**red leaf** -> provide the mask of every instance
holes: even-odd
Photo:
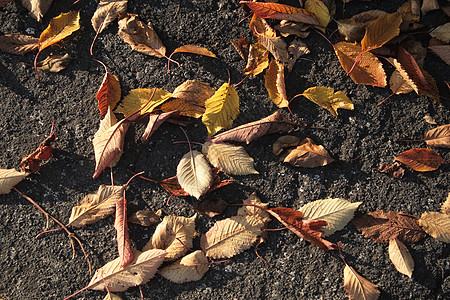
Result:
[[[105,116],[108,110],[108,105],[113,109],[120,100],[121,94],[121,89],[120,84],[116,76],[110,73],[106,73],[100,88],[96,96],[98,103],[98,107],[102,116]]]
[[[134,256],[129,237],[127,222],[127,203],[124,195],[121,199],[116,202],[116,213],[114,226],[117,232],[117,239],[119,256],[121,261],[121,266],[124,267],[128,266],[133,260]]]
[[[52,143],[57,139],[56,135],[52,133],[52,134],[42,141],[38,148],[35,151],[23,158],[19,166],[22,172],[33,173],[40,170],[40,164],[42,160],[48,160],[51,156],[53,150]]]

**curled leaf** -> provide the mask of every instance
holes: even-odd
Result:
[[[439,154],[434,151],[430,149],[424,148],[414,148],[401,153],[401,154],[394,159],[402,163],[416,171],[423,172],[433,171],[437,169],[441,164],[444,160]]]
[[[131,223],[138,224],[142,226],[150,226],[155,223],[158,222],[161,216],[162,212],[163,211],[159,210],[155,213],[153,211],[147,210],[139,210],[133,214],[128,218],[128,222]]]
[[[220,198],[210,198],[201,202],[198,206],[194,207],[193,208],[193,209],[201,214],[201,215],[206,216],[211,218],[220,214],[227,208],[229,204]]]
[[[287,46],[283,39],[279,37],[272,37],[261,34],[258,33],[258,39],[261,44],[273,55],[275,59],[279,61],[279,62],[286,63],[288,62],[288,57]]]
[[[108,107],[114,108],[120,100],[121,96],[121,90],[120,83],[116,76],[108,72],[107,72],[99,89],[97,93],[96,97],[98,101],[98,107],[102,116],[106,115],[108,111]]]
[[[157,88],[153,88],[151,89],[135,89],[131,90],[129,94],[121,101],[117,107],[114,112],[123,114],[127,117],[136,111],[141,109],[140,114],[143,115],[151,112],[158,106],[162,104],[167,101],[171,97],[171,93],[161,89]]]
[[[329,11],[327,6],[320,0],[306,0],[305,5],[305,9],[309,12],[315,15],[318,21],[322,27],[327,27],[327,26],[331,20]],[[324,32],[325,32],[325,28],[318,28]]]
[[[291,72],[296,62],[300,56],[311,53],[310,52],[310,51],[305,43],[298,38],[295,38],[288,47],[289,59],[289,61],[287,67],[288,72]]]
[[[346,264],[344,271],[344,289],[349,297],[350,300],[357,300],[361,299],[368,300],[375,300],[379,298],[380,291],[377,289],[377,285],[372,283],[357,273],[353,268]]]
[[[450,148],[450,124],[446,124],[435,128],[431,130],[430,130],[425,134],[424,139],[427,144],[427,145],[437,147]]]
[[[344,36],[346,41],[351,42],[361,41],[365,35],[365,31],[366,27],[380,17],[387,14],[386,12],[379,10],[369,10],[353,16],[349,19],[345,19],[339,20],[338,25],[338,29],[340,33]]]
[[[231,42],[233,46],[244,61],[247,61],[248,59],[250,43],[246,38],[241,36],[242,37],[238,40],[237,41],[233,40],[229,41]]]
[[[442,213],[436,212],[424,212],[419,220],[419,225],[430,235],[438,240],[446,243],[450,243],[450,215]]]
[[[396,238],[394,238],[389,241],[389,257],[391,261],[399,272],[411,278],[414,267],[414,261],[406,246],[400,241]]]
[[[175,49],[170,56],[171,57],[176,53],[188,53],[201,55],[206,56],[213,58],[217,58],[217,56],[213,53],[207,49],[203,47],[195,45],[185,45]]]
[[[55,134],[53,133],[43,140],[35,151],[23,158],[18,166],[22,172],[33,173],[39,171],[41,162],[44,160],[48,160],[51,156],[53,151],[53,147],[52,145],[57,138]]]
[[[120,264],[123,268],[127,266],[134,260],[134,255],[129,237],[127,217],[127,203],[124,193],[122,196],[116,203],[116,213],[114,226],[116,230],[117,234],[117,239],[118,251],[120,260]]]
[[[164,113],[155,115],[155,114],[150,115],[148,124],[147,125],[141,138],[141,142],[144,143],[148,140],[155,131],[167,120],[171,117],[174,116],[179,115],[179,111],[172,111],[170,112]]]
[[[15,185],[16,185],[24,179],[29,174],[24,172],[20,172],[14,169],[4,169],[0,168],[0,194],[8,194]]]
[[[128,0],[100,0],[100,1],[94,14],[91,19],[91,23],[93,28],[94,28],[95,32],[101,33],[105,28],[117,18],[121,15],[125,15],[127,8],[127,4]]]
[[[18,55],[23,55],[27,53],[38,49],[38,43],[39,39],[31,36],[15,33],[17,34],[6,34],[0,36],[0,51],[7,53]]]
[[[284,69],[284,65],[276,60],[272,60],[269,67],[264,76],[265,80],[265,86],[268,92],[270,97],[274,103],[277,107],[282,108],[287,107],[289,103],[287,97],[285,83]]]
[[[442,204],[441,208],[441,212],[444,214],[450,215],[450,191],[447,196],[447,197],[446,201]]]
[[[329,154],[327,150],[321,145],[317,145],[309,138],[305,138],[300,141],[298,146],[293,149],[288,149],[286,154],[280,159],[287,163],[288,163],[296,167],[302,167],[313,168],[326,165],[334,161],[334,160]]]
[[[67,67],[72,60],[73,58],[68,54],[64,54],[66,55],[59,55],[49,56],[45,59],[42,61],[37,63],[37,68],[41,70],[52,72],[59,72]]]
[[[257,43],[250,45],[248,57],[247,64],[243,72],[247,75],[255,76],[261,73],[265,69],[269,66],[269,57],[268,59],[269,54],[268,50],[260,43],[262,42],[257,42]]]
[[[159,272],[160,275],[166,279],[179,284],[183,283],[196,281],[200,280],[203,276],[209,269],[210,264],[205,254],[200,250],[196,250],[177,261],[169,265],[162,268]]]
[[[311,101],[326,109],[331,112],[334,116],[338,116],[337,109],[344,109],[353,110],[354,106],[350,99],[342,92],[339,91],[335,92],[333,88],[320,86],[312,87],[304,91],[302,95]]]
[[[49,9],[51,7],[53,0],[22,0],[22,4],[26,9],[30,11],[30,15],[39,22],[42,22],[42,19]]]

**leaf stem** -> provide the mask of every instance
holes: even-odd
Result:
[[[362,57],[362,56],[365,52],[366,51],[362,51],[358,56],[355,61],[355,62],[352,66],[350,70],[347,74],[350,75],[353,70]]]
[[[40,82],[40,79],[37,68],[37,61],[38,57],[42,50],[39,50],[35,57],[34,62],[34,67],[38,82],[39,80]]]

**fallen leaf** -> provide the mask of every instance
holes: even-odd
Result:
[[[185,46],[181,46],[175,49],[170,56],[170,58],[176,53],[188,53],[201,55],[213,58],[217,58],[217,57],[214,53],[203,47],[195,45],[183,45]]]
[[[258,38],[258,34],[260,34],[271,37],[276,37],[276,33],[274,29],[269,25],[265,19],[259,17],[255,14],[253,14],[253,16],[249,24],[249,27],[252,33]]]
[[[345,42],[341,42],[334,45],[334,49],[344,70],[348,73],[353,68],[352,72],[349,75],[355,83],[375,86],[380,87],[385,87],[387,83],[386,80],[386,75],[381,62],[380,62],[376,56],[369,52],[362,52],[361,46],[357,44],[353,44]]]
[[[450,215],[450,191],[449,193],[446,200],[442,205],[441,208],[441,212],[444,214]]]
[[[278,30],[283,37],[288,37],[286,36],[294,35],[300,38],[304,39],[308,37],[310,32],[310,31],[307,30],[310,28],[310,25],[302,23],[297,23],[285,20],[281,20],[280,24],[274,26],[274,29]]]
[[[424,148],[414,148],[403,152],[394,159],[404,164],[412,169],[416,171],[423,172],[433,171],[437,169],[441,164],[444,160],[439,154],[434,151],[430,149]]]
[[[322,238],[323,230],[322,232],[322,227],[329,225],[326,221],[320,220],[307,220],[303,219],[303,212],[284,207],[276,207],[274,208],[267,209],[267,211],[284,225],[298,236],[319,247],[324,250],[334,250],[338,249],[337,245],[326,240]]]
[[[437,212],[424,212],[418,222],[425,232],[438,240],[446,243],[450,243],[450,215]]]
[[[280,108],[288,107],[289,102],[287,98],[285,83],[284,69],[284,65],[276,60],[272,59],[269,68],[266,72],[264,76],[265,80],[265,86],[268,92],[270,97],[276,106]]]
[[[202,147],[202,151],[208,160],[214,167],[218,168],[227,174],[234,175],[242,175],[259,174],[254,167],[254,160],[248,154],[242,146],[235,146],[230,144],[224,143],[219,143],[205,142]]]
[[[279,37],[274,37],[266,36],[262,34],[258,34],[258,39],[263,46],[273,55],[275,59],[283,63],[287,63],[288,61],[288,57],[287,46],[283,39]]]
[[[106,115],[108,111],[108,107],[114,108],[120,100],[121,96],[121,90],[120,83],[116,76],[108,72],[107,72],[99,89],[97,93],[96,97],[98,101],[98,107],[102,116]]]
[[[383,173],[386,173],[391,175],[395,178],[402,178],[404,175],[405,170],[402,168],[399,162],[395,162],[390,165],[383,163],[379,166],[378,170]]]
[[[45,59],[42,61],[37,63],[37,68],[41,70],[52,72],[59,72],[67,67],[70,62],[71,62],[73,58],[68,54],[64,54],[66,55],[59,55],[49,56]]]
[[[435,128],[427,132],[424,137],[425,142],[430,146],[437,147],[450,148],[450,124],[446,124]]]
[[[35,151],[23,158],[18,166],[22,172],[33,173],[39,171],[42,160],[46,160],[50,159],[53,151],[53,147],[52,145],[57,138],[55,134],[51,133],[48,137],[43,140]]]
[[[429,124],[433,125],[437,125],[437,124],[433,117],[432,118],[430,114],[426,114],[423,118],[425,121],[426,122]]]
[[[192,242],[195,232],[195,224],[196,214],[192,217],[188,218],[180,216],[174,216],[170,215],[164,217],[163,221],[157,226],[153,235],[147,244],[144,246],[143,251],[151,249],[162,249],[168,251],[164,261],[174,260],[183,256],[189,249],[193,247],[193,242]]]
[[[344,271],[344,289],[348,296],[350,300],[358,300],[362,299],[367,300],[375,300],[379,298],[380,291],[377,289],[377,285],[372,283],[357,273],[353,268],[346,264]]]
[[[48,47],[56,43],[69,36],[74,32],[81,28],[79,23],[80,19],[80,11],[71,11],[67,13],[62,13],[58,16],[53,18],[50,22],[48,27],[42,32],[39,38],[38,46],[39,52]]]
[[[0,168],[0,194],[8,194],[15,185],[16,185],[28,176],[28,173],[24,172],[20,172],[14,169],[6,169]]]
[[[23,55],[27,53],[38,49],[38,43],[39,39],[31,36],[15,33],[17,34],[6,34],[0,36],[0,51],[7,53],[18,55]]]
[[[390,60],[395,67],[396,69],[392,74],[389,81],[390,88],[394,94],[406,94],[415,91],[418,93],[418,89],[417,87],[403,68],[400,64],[396,59],[390,59]]]
[[[439,9],[439,5],[437,0],[424,0],[422,4],[421,11],[424,16],[427,12],[434,10]]]
[[[181,284],[182,283],[197,281],[201,279],[205,273],[209,270],[210,264],[205,254],[200,250],[196,250],[177,261],[169,265],[162,268],[159,272],[160,275],[169,281]]]
[[[399,13],[393,13],[379,16],[375,21],[369,24],[366,28],[366,32],[364,37],[361,42],[361,47],[362,51],[369,51],[380,47],[395,37],[400,33],[400,25],[402,22],[402,15]]]
[[[250,43],[245,37],[241,36],[239,40],[236,41],[234,40],[229,41],[231,42],[233,46],[244,61],[247,61],[248,59]]]
[[[263,223],[265,227],[271,220],[270,214],[266,210],[270,204],[266,203],[263,203],[254,191],[248,198],[243,201],[243,206],[238,209],[237,216],[247,216],[259,219]],[[250,204],[252,205],[245,205]]]
[[[437,102],[439,105],[440,103],[440,96],[438,88],[435,80],[426,70],[422,69],[421,70],[422,72],[429,85],[430,89],[426,90],[425,89],[419,90],[419,95],[425,95],[431,98]]]
[[[26,9],[30,11],[30,15],[39,22],[42,22],[43,17],[47,12],[51,6],[53,0],[22,0],[22,4]]]
[[[301,94],[309,100],[326,109],[331,112],[332,115],[337,116],[338,114],[337,109],[342,109],[353,110],[354,106],[350,99],[342,92],[339,91],[335,92],[333,88],[320,86],[310,87]]]
[[[15,0],[0,0],[0,7],[2,7],[11,2]]]
[[[100,33],[111,23],[120,16],[125,15],[127,8],[127,4],[128,0],[100,0],[100,1],[94,14],[91,19],[92,26],[96,33]]]
[[[158,222],[162,214],[162,210],[158,210],[155,214],[153,211],[147,210],[139,210],[133,214],[128,218],[128,222],[131,223],[137,224],[143,226],[150,226],[155,223]]]
[[[310,51],[305,43],[300,40],[301,39],[295,38],[288,47],[289,59],[289,61],[287,67],[288,72],[290,73],[299,57],[310,53]]]
[[[391,261],[394,265],[397,270],[401,273],[408,276],[410,278],[412,278],[412,274],[414,269],[414,261],[406,246],[400,241],[396,238],[392,238],[389,242],[389,247],[388,249],[389,253],[389,257]]]
[[[271,2],[267,3],[262,2],[240,1],[240,4],[244,4],[248,6],[255,14],[261,18],[267,18],[283,20],[287,20],[297,22],[310,24],[315,25],[320,25],[319,22],[315,16],[306,10],[286,5]]]
[[[102,300],[122,300],[122,298],[115,294],[108,292],[104,299]]]
[[[163,123],[171,117],[178,115],[179,115],[179,111],[172,111],[170,112],[158,114],[154,114],[150,115],[148,124],[147,125],[141,138],[141,142],[144,143],[148,140],[151,136],[162,124]]]
[[[153,56],[160,58],[165,57],[166,51],[165,47],[150,23],[147,24],[147,25],[137,19],[137,15],[133,14],[128,14],[122,18],[118,21],[119,27],[118,35],[127,43],[131,46],[132,50],[148,55]]]
[[[96,193],[86,195],[81,201],[79,205],[73,207],[72,210],[68,225],[76,227],[83,227],[87,225],[92,224],[114,213],[116,205],[123,195],[125,187],[121,185],[109,186],[101,185]]]
[[[327,6],[320,0],[306,0],[305,5],[305,9],[309,12],[315,15],[319,23],[322,27],[318,28],[323,32],[325,32],[325,29],[331,20],[329,11]]]
[[[118,250],[120,261],[121,267],[125,267],[129,265],[133,261],[134,257],[133,251],[129,237],[127,217],[127,202],[125,197],[125,193],[123,193],[119,200],[116,203],[116,211],[114,227],[115,227],[117,234],[117,240]]]
[[[420,21],[420,10],[418,0],[413,0],[415,1],[408,1],[406,2],[401,6],[397,9],[397,12],[401,14],[403,22],[400,28],[401,31],[405,31],[403,30],[408,28],[411,24],[416,23]]]
[[[254,140],[268,134],[283,132],[286,132],[291,130],[297,125],[285,117],[278,111],[277,111],[271,115],[260,120],[248,123],[229,130],[215,136],[211,141],[214,143],[219,143],[228,141],[245,142],[248,144]]]
[[[448,65],[450,65],[450,45],[437,45],[433,46],[430,46],[429,49],[431,50],[438,56]]]
[[[425,237],[425,233],[421,228],[416,218],[412,216],[391,211],[385,212],[381,210],[376,211],[360,216],[352,220],[352,222],[355,226],[366,238],[370,238],[376,242],[381,243],[388,243],[391,238],[396,237],[403,242],[408,243],[414,243],[419,241]]]
[[[257,42],[257,43],[250,45],[247,63],[246,68],[245,66],[244,72],[246,75],[255,76],[259,74],[265,70],[269,65],[269,53],[267,49],[260,43],[262,42]]]
[[[158,249],[155,249],[141,252],[134,250],[134,258],[133,262],[123,269],[120,264],[120,258],[117,258],[107,263],[101,268],[96,270],[95,274],[86,288],[94,290],[108,290],[111,292],[121,292],[126,290],[131,287],[145,284],[152,278],[163,261],[167,253],[166,251]]]
[[[284,149],[291,148],[295,147],[299,145],[302,139],[298,138],[297,136],[285,135],[286,136],[282,136],[275,141],[272,148],[272,151],[274,155],[279,155]]]
[[[281,158],[284,162],[291,164],[292,166],[299,167],[313,168],[327,165],[333,162],[334,160],[329,154],[327,150],[321,145],[317,145],[309,138],[302,139],[297,147],[293,149],[288,149],[286,155]]]
[[[190,195],[198,199],[203,195],[209,190],[213,183],[213,178],[211,169],[203,154],[195,150],[193,150],[184,155],[180,161],[177,167],[177,175],[178,181],[181,187]]]
[[[170,99],[171,93],[164,90],[158,88],[144,89],[135,89],[131,90],[129,94],[121,101],[117,107],[114,112],[123,114],[127,117],[136,111],[141,109],[140,114],[141,115],[152,112],[155,108]]]
[[[205,105],[206,109],[204,115],[203,113],[202,121],[207,128],[209,136],[211,136],[215,134],[219,131],[223,129],[227,129],[231,127],[232,123],[236,118],[239,113],[239,97],[237,92],[233,86],[228,83],[224,83],[215,93],[213,96],[206,100]]]
[[[220,198],[210,198],[203,201],[197,206],[193,207],[193,209],[201,214],[201,215],[206,216],[212,218],[220,214],[227,208],[229,204]]]
[[[342,229],[353,219],[354,213],[362,202],[356,202],[352,203],[342,198],[334,198],[330,199],[317,200],[304,205],[299,209],[303,214],[303,218],[307,220],[325,220],[328,224],[322,228],[323,232],[323,236],[328,236]]]
[[[379,10],[370,10],[358,14],[353,16],[349,19],[344,19],[338,20],[338,29],[340,33],[344,36],[346,41],[350,42],[354,42],[361,41],[365,34],[366,27],[380,17],[387,14],[386,12]]]

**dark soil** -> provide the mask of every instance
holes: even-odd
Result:
[[[408,169],[402,179],[394,179],[373,169],[408,149],[427,146],[420,142],[400,143],[397,139],[420,139],[426,131],[437,126],[426,123],[423,116],[429,115],[440,125],[449,124],[448,100],[442,99],[442,107],[428,97],[413,94],[394,96],[380,106],[375,105],[390,94],[390,90],[355,84],[343,70],[331,46],[313,31],[306,41],[312,53],[297,63],[287,80],[288,97],[292,97],[309,87],[319,85],[332,87],[347,94],[355,104],[354,111],[341,110],[338,118],[304,98],[293,101],[292,110],[305,124],[328,129],[298,129],[291,134],[301,137],[309,137],[326,148],[337,161],[327,166],[313,169],[296,168],[281,163],[271,152],[272,143],[281,135],[266,136],[245,147],[255,161],[259,175],[233,177],[237,182],[204,197],[220,197],[231,203],[241,203],[253,190],[272,207],[284,206],[296,209],[313,200],[334,197],[363,202],[356,215],[379,209],[405,212],[419,216],[423,211],[438,211],[449,190],[449,164],[443,164],[436,172],[420,173]],[[68,52],[76,59],[61,73],[41,73],[41,81],[37,80],[32,67],[34,53],[22,57],[0,53],[0,165],[4,168],[15,168],[24,156],[33,151],[48,134],[53,120],[58,138],[53,157],[35,174],[16,186],[57,218],[67,223],[72,208],[88,193],[96,191],[99,185],[111,183],[109,171],[105,171],[96,181],[92,179],[95,164],[92,139],[100,120],[95,96],[104,76],[104,69],[90,58],[89,48],[95,34],[90,23],[98,1],[83,1],[71,8],[72,0],[55,1],[41,24],[32,19],[18,0],[0,9],[0,34],[19,32],[38,37],[53,17],[70,10],[81,10],[81,29],[56,47],[44,51],[40,56]],[[109,70],[119,78],[124,96],[132,89],[157,87],[170,91],[187,79],[199,79],[217,88],[228,80],[227,67],[231,74],[231,83],[238,83],[244,76],[242,71],[245,64],[229,42],[242,36],[252,39],[247,22],[237,23],[247,15],[236,1],[191,0],[169,1],[129,0],[128,11],[139,15],[142,21],[151,22],[170,53],[179,46],[189,44],[205,46],[221,57],[221,61],[195,55],[175,55],[182,67],[173,66],[169,75],[166,69],[167,61],[135,52],[117,36],[117,21],[110,25],[100,36],[94,47],[94,55],[108,66]],[[158,275],[141,289],[146,299],[342,299],[347,296],[342,288],[344,264],[337,253],[325,252],[288,231],[271,232],[258,251],[273,267],[259,259],[251,249],[225,263],[215,264],[200,281],[175,285]],[[87,285],[91,277],[79,246],[74,259],[67,235],[60,231],[35,238],[45,228],[46,218],[17,192],[0,196],[0,299],[62,299]],[[450,294],[450,262],[448,245],[430,237],[408,246],[416,264],[412,280],[397,272],[389,259],[387,246],[365,238],[350,223],[345,229],[332,235],[329,240],[336,243],[342,241],[345,258],[360,274],[379,286],[382,299],[448,299]],[[185,139],[184,134],[176,125],[164,124],[144,148],[137,162],[136,170],[144,170],[147,177],[158,180],[175,175],[178,161],[188,150],[187,144],[171,144]],[[135,178],[127,192],[129,213],[140,209],[163,210],[165,214],[193,216],[192,205],[198,204],[194,198],[173,197],[166,207],[168,193],[156,184]],[[83,241],[94,270],[117,257],[113,216],[73,232]],[[240,113],[233,127],[265,117],[276,110],[264,87],[264,78],[260,76],[246,80],[237,87],[240,98]],[[128,170],[140,148],[139,138],[146,124],[143,119],[132,126],[125,139],[125,151],[114,172],[114,183],[123,185],[132,175]],[[404,2],[384,1],[347,3],[344,14],[341,1],[337,1],[336,20],[375,8],[393,12]],[[449,66],[429,52],[425,60],[425,68],[436,80],[442,96],[450,97],[444,81],[450,78]],[[142,248],[157,225],[147,228],[130,224],[130,236],[135,247]],[[210,219],[198,217],[195,247],[199,246],[199,236],[220,219],[235,214],[235,209],[228,208],[223,215]],[[424,31],[447,22],[443,11],[429,12],[420,23],[427,25]],[[208,134],[199,119],[194,124],[186,128],[191,141],[203,142]],[[125,299],[140,299],[139,287],[118,294]],[[104,292],[85,291],[78,299],[103,299]],[[446,159],[450,159],[448,149],[435,149]],[[282,226],[274,221],[269,225],[273,228]],[[297,1],[282,1],[295,6]],[[394,69],[385,64],[388,74]]]

